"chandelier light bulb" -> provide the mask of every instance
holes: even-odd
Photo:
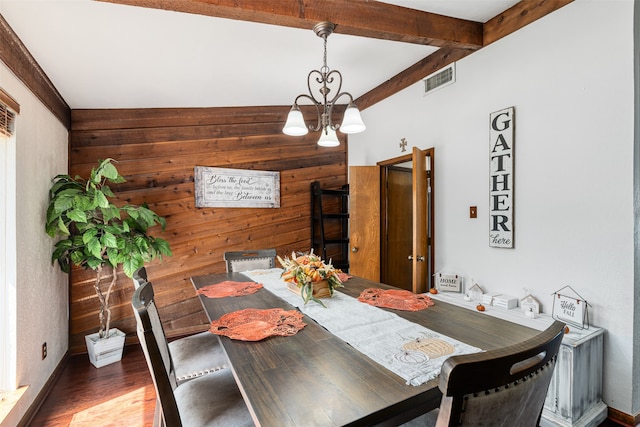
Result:
[[[308,134],[308,129],[306,125],[302,114],[297,104],[294,104],[291,109],[288,115],[287,120],[284,126],[283,131],[285,134],[293,136],[300,136]]]
[[[320,138],[317,143],[320,147],[335,147],[341,145],[337,137],[335,130],[331,129],[331,127],[326,127],[325,129],[321,130],[321,134]]]
[[[345,111],[343,121],[340,127],[340,131],[347,134],[353,134],[362,132],[367,128],[363,122],[359,111],[357,107],[351,102]]]

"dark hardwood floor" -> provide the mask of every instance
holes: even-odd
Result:
[[[152,380],[141,348],[136,345],[125,346],[122,361],[105,366],[98,369],[91,365],[86,354],[70,356],[51,392],[29,425],[35,427],[60,427],[64,426],[83,427],[129,427],[152,426],[155,406],[155,392]]]
[[[86,354],[76,355],[69,357],[54,387],[30,424],[34,427],[121,427],[133,427],[152,426],[155,406],[155,390],[141,348],[135,345],[125,347],[122,361],[97,369],[90,364]],[[607,420],[598,427],[620,427],[620,424]]]

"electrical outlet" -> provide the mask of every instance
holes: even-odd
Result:
[[[42,360],[44,360],[47,356],[47,344],[45,341],[42,345]]]

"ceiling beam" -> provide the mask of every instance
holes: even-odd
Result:
[[[483,44],[486,46],[510,34],[574,1],[572,0],[522,0],[511,8],[499,14],[484,24],[484,29]]]
[[[167,10],[304,29],[312,29],[315,24],[322,21],[329,21],[336,24],[335,33],[440,47],[451,47],[469,49],[479,49],[483,42],[483,27],[482,23],[425,12],[370,0],[298,0],[284,1],[262,0],[98,0],[111,3]]]
[[[356,99],[355,102],[359,109],[363,110],[406,88],[427,76],[454,62],[459,60],[472,53],[474,50],[447,48],[441,48],[427,57],[401,72],[385,82]]]
[[[336,26],[335,33],[435,46],[440,49],[356,99],[357,106],[363,110],[402,90],[455,61],[459,60],[483,47],[504,37],[572,2],[574,0],[522,0],[512,7],[483,24],[472,21],[448,17],[369,0],[298,0],[284,1],[262,0],[97,0],[112,3],[159,9],[306,29],[310,29],[319,21],[332,21]]]
[[[419,81],[429,75],[445,67],[451,63],[459,60],[476,51],[468,49],[441,48],[422,60],[383,83],[363,95],[356,100],[359,109],[363,110]],[[485,45],[492,43],[508,35],[572,2],[574,0],[523,0],[512,7],[488,21],[484,25],[484,41]]]
[[[0,59],[31,91],[56,117],[67,129],[70,129],[71,118],[71,110],[53,84],[22,42],[1,14],[0,15]]]

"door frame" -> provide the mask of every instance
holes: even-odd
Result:
[[[428,220],[427,229],[427,243],[430,268],[430,274],[427,281],[429,289],[434,287],[435,255],[436,251],[435,238],[435,184],[434,180],[435,174],[435,149],[433,148],[422,149],[428,159],[427,182],[428,193],[427,194],[427,216]],[[385,236],[385,225],[387,221],[386,209],[387,211],[386,201],[387,197],[385,184],[386,180],[387,168],[411,161],[413,160],[413,154],[410,153],[405,155],[377,162],[376,164],[380,167],[380,248],[381,260],[386,254],[386,248],[383,241],[383,236]],[[381,268],[384,268],[381,261]]]

